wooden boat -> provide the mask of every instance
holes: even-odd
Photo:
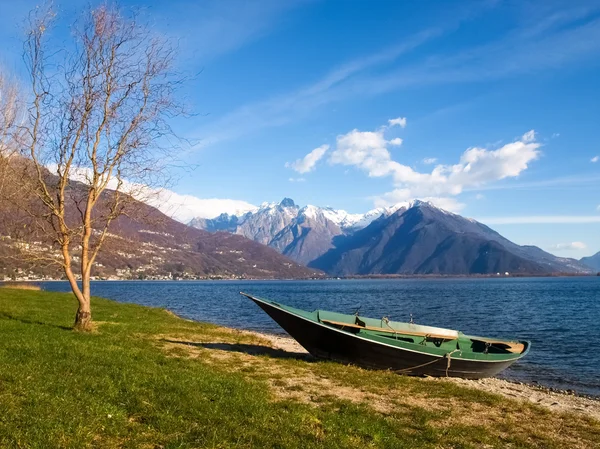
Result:
[[[386,318],[376,319],[319,310],[309,312],[240,292],[260,307],[290,335],[310,353],[316,357],[356,364],[367,368],[388,369],[404,374],[422,376],[445,376],[472,379],[494,376],[528,353],[531,344],[527,341],[504,340],[466,335],[459,331],[410,323],[394,322]]]

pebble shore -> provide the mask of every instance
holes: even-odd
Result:
[[[552,410],[582,414],[600,421],[600,398],[595,398],[578,395],[572,390],[561,391],[541,386],[495,378],[472,380],[456,378],[438,378],[428,377],[425,381],[438,382],[452,382],[470,388],[481,390],[517,400],[530,402]],[[246,331],[269,341],[274,348],[310,357],[307,351],[292,338],[264,333]]]

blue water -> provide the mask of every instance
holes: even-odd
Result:
[[[119,301],[167,308],[177,314],[194,320],[207,321],[231,327],[278,333],[284,332],[251,301],[238,295],[241,290],[307,310],[322,309],[352,313],[359,307],[361,315],[379,318],[385,315],[396,321],[409,321],[411,313],[417,323],[457,329],[469,334],[531,340],[532,348],[528,355],[503,373],[502,377],[600,396],[600,277],[577,277],[572,278],[430,279],[291,281],[104,281],[92,283],[93,294]],[[61,282],[47,282],[42,287],[54,291],[69,291],[68,284]]]

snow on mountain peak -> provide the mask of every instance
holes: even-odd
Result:
[[[231,219],[235,216],[243,221],[253,215],[263,213],[273,216],[282,213],[292,220],[298,216],[303,216],[313,219],[325,219],[330,221],[342,229],[349,230],[357,230],[365,227],[375,220],[383,216],[387,217],[395,213],[400,210],[405,210],[426,205],[428,207],[434,208],[447,214],[451,214],[443,209],[436,207],[432,202],[421,200],[415,200],[404,202],[400,202],[390,206],[376,208],[362,214],[353,214],[341,209],[335,209],[331,207],[322,207],[310,205],[300,208],[292,199],[285,197],[279,203],[273,202],[263,202],[260,206],[250,210],[246,209],[230,213]],[[223,220],[227,217],[219,217]]]
[[[300,210],[299,215],[303,215],[307,217],[307,218],[316,219],[319,213],[319,208],[315,206],[309,205],[307,205]]]

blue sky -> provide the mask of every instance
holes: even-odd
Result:
[[[183,96],[195,114],[174,124],[178,132],[195,143],[175,156],[173,201],[187,200],[187,214],[211,215],[237,207],[290,197],[300,204],[327,205],[354,213],[413,198],[424,198],[463,215],[479,219],[519,244],[533,244],[564,257],[579,257],[600,251],[600,1],[445,2],[349,1],[128,1],[121,2],[123,8],[138,7],[156,30],[169,36],[180,48],[179,69],[196,75],[186,86]],[[21,75],[19,25],[35,2],[0,1],[0,67]],[[67,39],[74,13],[88,2],[57,1],[59,38]]]

